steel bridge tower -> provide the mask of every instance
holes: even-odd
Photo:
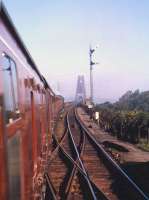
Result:
[[[78,78],[77,82],[77,86],[75,98],[75,102],[76,104],[83,103],[85,102],[86,96],[85,85],[84,76],[83,75],[79,75]]]

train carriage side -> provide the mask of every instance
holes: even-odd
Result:
[[[0,12],[0,156],[1,160],[0,169],[0,199],[14,199],[12,200],[21,199],[32,199],[33,191],[33,179],[39,170],[38,168],[41,155],[41,146],[46,134],[48,130],[46,122],[46,111],[47,109],[46,98],[50,98],[47,93],[44,83],[29,54],[17,33],[4,7],[1,5]]]

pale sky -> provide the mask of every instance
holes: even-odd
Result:
[[[56,88],[59,84],[60,93],[67,98],[75,96],[76,84],[78,75],[84,75],[88,94],[89,84],[89,57],[88,52],[90,43],[93,47],[99,44],[99,47],[96,51],[95,60],[101,64],[94,67],[94,94],[96,101],[112,100],[117,100],[122,94],[128,90],[134,90],[138,88],[141,90],[149,90],[149,0],[60,0],[28,0],[24,1],[18,0],[5,0],[4,2],[12,19],[24,42],[28,48],[38,67],[49,83]]]

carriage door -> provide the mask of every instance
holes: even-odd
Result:
[[[9,200],[19,200],[21,199],[20,194],[21,194],[20,181],[21,183],[20,176],[20,139],[21,133],[19,129],[20,119],[18,105],[18,92],[17,75],[17,71],[15,62],[8,56],[5,53],[3,56],[3,63],[2,61],[3,69],[3,73],[4,103],[4,114],[5,130],[5,134],[7,137],[7,149],[8,175],[8,181],[9,185],[8,188],[8,192]]]
[[[34,94],[35,93],[31,92],[31,111],[32,117],[31,115],[32,119],[32,150],[33,158],[35,165],[37,164],[37,133],[36,120],[36,116],[35,103]],[[34,166],[34,171],[36,167],[36,166]]]

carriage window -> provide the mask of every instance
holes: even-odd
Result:
[[[4,91],[4,95],[5,109],[6,123],[11,123],[14,119],[18,118],[18,113],[19,115],[18,108],[18,95],[17,80],[17,76],[16,65],[14,61],[9,57],[5,55],[3,58],[3,69]]]
[[[8,172],[9,188],[9,199],[16,200],[20,200],[20,180],[21,182],[20,175],[20,135],[19,137],[20,133],[19,131],[14,135],[16,136],[11,137],[8,141],[7,145],[8,163]]]

